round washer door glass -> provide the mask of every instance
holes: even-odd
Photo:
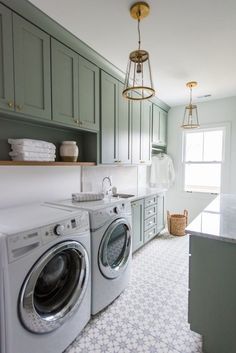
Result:
[[[129,258],[131,251],[131,237],[130,226],[124,218],[120,218],[113,222],[108,228],[103,237],[100,247],[98,256],[99,266],[101,271],[104,276],[111,279],[116,278],[121,274],[126,267],[128,263]]]
[[[75,241],[67,241],[58,244],[47,251],[35,264],[29,273],[23,285],[19,299],[19,312],[20,318],[25,328],[34,333],[46,333],[54,330],[62,325],[77,309],[82,300],[85,293],[88,282],[89,274],[89,261],[87,253],[84,247],[79,243]]]

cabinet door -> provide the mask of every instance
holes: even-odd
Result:
[[[154,104],[153,103],[152,112],[152,140],[153,144],[159,144],[160,136],[160,111],[159,107]]]
[[[134,252],[143,245],[144,241],[143,221],[144,200],[142,199],[131,203],[132,209],[132,251]]]
[[[129,101],[122,96],[123,85],[119,82],[119,99],[118,114],[117,129],[116,133],[118,137],[118,156],[119,162],[124,163],[131,163],[131,131],[130,116]]]
[[[10,10],[4,6],[0,4],[0,108],[10,110],[14,110],[14,90],[13,67],[13,49],[12,26],[12,14]]]
[[[141,159],[140,163],[150,163],[151,161],[151,122],[152,104],[148,101],[143,101],[141,104]]]
[[[53,120],[63,123],[67,125],[71,125],[78,126],[79,121],[78,104],[78,54],[68,48],[52,38],[51,46],[52,68],[52,107],[53,115],[52,113]]]
[[[117,147],[116,126],[118,115],[118,99],[119,83],[116,79],[102,71],[101,78],[101,162],[106,164],[113,163],[118,160],[117,151]]]
[[[16,111],[32,116],[48,119],[51,119],[51,91],[50,68],[50,38],[47,34],[15,14],[13,14],[13,28],[14,50],[15,87],[15,103]]]
[[[163,195],[159,195],[157,199],[157,230],[158,234],[161,230],[163,230],[165,225],[164,218],[164,197]]]
[[[79,109],[79,120],[82,127],[97,131],[99,130],[99,71],[98,67],[81,57],[79,57],[79,105],[78,103]]]
[[[141,103],[137,101],[133,101],[132,103],[131,101],[131,124],[132,122],[131,129],[131,144],[132,164],[136,164],[140,163],[141,157]]]
[[[164,145],[164,147],[167,143],[167,113],[165,111],[161,110],[160,111],[160,128],[159,143],[160,145]]]

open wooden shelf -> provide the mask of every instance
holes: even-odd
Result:
[[[11,161],[8,160],[4,161],[0,161],[0,166],[78,166],[94,166],[97,164],[94,162],[53,162],[35,161]]]

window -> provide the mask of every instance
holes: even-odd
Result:
[[[184,133],[184,149],[183,153],[184,171],[184,191],[193,192],[218,193],[221,191],[222,177],[222,164],[224,160],[224,153],[225,131],[225,127],[218,127],[216,128],[209,128],[187,132]]]

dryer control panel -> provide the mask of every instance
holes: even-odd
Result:
[[[72,218],[60,221],[57,223],[50,224],[46,226],[16,234],[10,235],[7,237],[7,241],[8,253],[9,261],[11,262],[23,256],[37,248],[54,240],[61,237],[61,241],[65,240],[70,236],[84,235],[85,233],[89,232],[89,218],[87,212],[84,212]]]

